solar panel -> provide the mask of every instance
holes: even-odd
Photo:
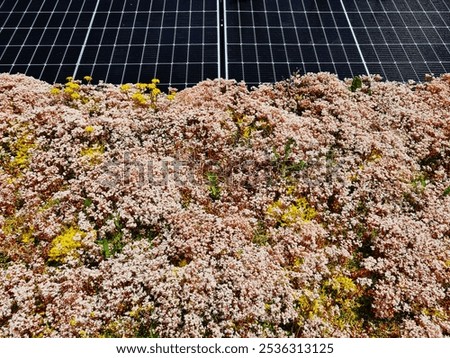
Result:
[[[342,0],[343,5],[348,17],[369,72],[381,74],[385,79],[392,80],[407,81],[408,79],[423,80],[425,74],[441,74],[450,71],[450,6],[448,1],[424,0],[398,0],[378,1]]]
[[[82,48],[83,42],[88,33],[88,24],[94,13],[94,2],[87,0],[80,1],[3,1],[0,6],[1,25],[0,36],[0,71],[13,73],[20,72],[38,78],[46,79],[51,82],[64,77],[73,73],[76,65],[78,56]]]
[[[98,7],[90,29],[86,44],[82,51],[80,63],[75,74],[93,74],[97,78],[101,78],[113,83],[138,82],[156,76],[164,83],[179,87],[192,85],[204,79],[217,77],[217,66],[218,62],[216,8],[211,5],[211,1],[147,1],[143,0],[131,1],[115,1],[97,1]]]
[[[309,72],[327,71],[337,73],[342,77],[351,77],[367,72],[363,60],[357,50],[356,43],[349,26],[342,7],[337,1],[295,1],[230,1],[227,10],[228,75],[233,78],[242,78],[248,83],[271,82],[285,78],[297,70],[302,73]]]
[[[445,0],[201,0],[4,0],[0,2],[0,72],[22,73],[51,82],[63,82],[66,76],[73,75],[79,78],[90,74],[97,80],[115,83],[148,81],[152,77],[160,78],[162,86],[187,87],[207,78],[223,77],[243,80],[250,85],[281,80],[297,71],[301,73],[327,71],[338,74],[341,78],[370,73],[380,74],[387,80],[405,81],[409,79],[421,81],[427,73],[441,74],[450,71],[450,4]]]

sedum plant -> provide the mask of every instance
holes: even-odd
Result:
[[[352,79],[343,81],[328,73],[293,75],[289,80],[251,88],[231,80],[209,80],[176,93],[175,99],[159,91],[159,82],[118,85],[69,78],[65,84],[53,86],[23,75],[0,74],[0,337],[449,337],[450,238],[449,185],[449,126],[450,74],[413,84],[382,82],[378,76],[361,76],[362,88],[351,92]]]

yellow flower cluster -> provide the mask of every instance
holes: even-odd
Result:
[[[11,136],[9,140],[4,140],[4,147],[10,155],[9,156],[5,156],[3,160],[0,160],[0,168],[15,176],[19,176],[28,168],[31,157],[31,150],[36,147],[33,134],[26,125],[19,125],[18,129],[15,136]]]
[[[52,90],[51,88],[50,92],[52,95],[57,95],[61,93],[61,89],[56,87],[52,87]]]
[[[134,101],[134,103],[140,106],[148,107],[156,109],[156,105],[157,97],[161,94],[161,90],[157,87],[160,82],[160,79],[153,78],[150,83],[146,83],[140,82],[133,85],[128,83],[127,84],[123,84],[119,87],[121,91],[127,95],[127,96],[131,94],[130,98]],[[171,91],[167,98],[173,101],[174,95],[174,91]]]
[[[144,106],[146,105],[148,100],[147,96],[140,92],[135,92],[131,97],[134,102],[140,105]]]
[[[145,107],[149,107],[156,110],[157,108],[156,101],[157,103],[157,97],[161,95],[161,90],[157,87],[161,80],[154,78],[148,83],[141,82],[134,84],[127,83],[119,86],[119,89],[124,93],[137,105]],[[82,93],[87,90],[82,85],[82,80],[75,80],[72,76],[66,77],[66,83],[63,85],[58,84],[53,86],[49,92],[53,95],[58,96],[62,94],[64,98],[70,102],[77,101],[81,101],[82,103],[86,103],[91,99]],[[171,89],[166,98],[172,101],[175,97],[176,90]],[[93,79],[91,76],[84,76],[83,80],[87,82],[87,85],[90,85]]]
[[[90,125],[85,127],[85,131],[88,133],[93,133],[95,130],[96,129],[92,126]]]
[[[274,218],[279,222],[281,226],[290,226],[296,223],[301,223],[310,222],[317,214],[316,210],[311,206],[305,198],[298,198],[295,203],[288,205],[284,204],[281,200],[276,201],[267,208],[267,215]]]
[[[50,91],[51,94],[56,96],[62,93],[63,93],[64,97],[69,100],[72,101],[81,99],[81,96],[79,92],[81,87],[79,81],[76,81],[70,76],[66,78],[66,82],[63,86],[59,85],[55,85]]]
[[[29,151],[35,147],[32,137],[28,134],[24,134],[23,136],[19,137],[14,145],[15,152],[15,156],[13,160],[9,163],[14,167],[21,169],[26,169],[29,164],[30,156]]]
[[[81,98],[81,96],[79,92],[80,90],[80,84],[71,77],[67,77],[66,79],[67,81],[65,85],[65,87],[63,91],[71,100],[77,100]]]
[[[2,229],[4,234],[9,235],[13,234],[17,236],[21,242],[25,244],[31,244],[34,240],[33,234],[34,228],[32,225],[29,225],[28,220],[23,216],[17,215],[13,215],[5,218]]]
[[[65,86],[56,85],[49,91],[53,95],[58,95],[62,92],[65,98],[71,101],[80,100],[87,100],[80,95],[81,85],[81,81],[75,79],[71,76],[67,76]],[[84,76],[83,79],[87,82],[88,86],[92,80],[92,76]]]
[[[123,84],[120,86],[120,90],[125,93],[127,93],[132,87],[132,85],[130,84]]]
[[[81,150],[80,154],[82,157],[86,157],[91,165],[99,164],[102,160],[101,155],[105,152],[105,148],[102,144],[96,143],[93,145],[88,147]],[[89,126],[84,130],[90,133],[91,129],[94,130],[93,126]]]
[[[82,246],[80,240],[87,234],[75,227],[68,227],[62,234],[58,236],[53,240],[51,244],[51,248],[48,255],[50,261],[58,263],[65,263],[68,256],[77,256],[76,250]]]

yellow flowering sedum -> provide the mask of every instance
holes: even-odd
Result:
[[[123,92],[128,92],[131,88],[132,87],[131,84],[123,84],[120,86],[120,90]]]
[[[282,226],[290,226],[296,223],[303,223],[311,221],[318,214],[313,207],[311,207],[306,198],[299,198],[292,204],[288,205],[284,204],[281,200],[276,201],[267,208],[267,215],[272,217],[276,219]]]
[[[135,87],[140,90],[143,91],[145,91],[146,90],[148,85],[145,83],[136,83]]]
[[[89,125],[90,126],[86,126],[85,129],[85,131],[88,133],[92,133],[96,130],[95,129],[94,127]]]
[[[70,96],[72,100],[77,100],[81,98],[81,95],[77,92],[72,92]]]
[[[89,163],[93,165],[98,164],[102,161],[102,156],[105,151],[105,147],[98,143],[96,143],[93,145],[83,149],[80,151],[80,155],[88,159]],[[92,133],[88,130],[85,130],[89,133]]]
[[[157,79],[152,79],[151,83],[146,83],[140,82],[133,84],[123,84],[119,86],[121,92],[125,93],[130,96],[131,100],[138,106],[149,107],[156,110],[156,103],[157,97],[161,94],[161,90],[156,86],[161,82]]]
[[[14,175],[20,176],[24,171],[28,169],[30,161],[32,156],[31,151],[36,148],[34,133],[30,131],[27,125],[19,125],[16,133],[9,138],[7,136],[4,140],[3,145],[9,155],[5,155],[2,159],[0,156],[0,168]]]
[[[146,105],[147,103],[147,97],[143,94],[139,92],[137,92],[133,94],[131,98],[138,104],[141,105]]]
[[[29,151],[35,147],[35,145],[29,135],[26,134],[19,138],[15,144],[16,153],[15,151],[15,157],[11,163],[11,165],[18,168],[23,169],[27,168],[29,164],[30,156]]]
[[[68,227],[62,234],[58,236],[53,240],[51,244],[51,248],[48,255],[49,260],[54,262],[61,263],[65,263],[68,256],[76,256],[77,254],[76,250],[82,246],[80,240],[87,234],[82,231],[74,227]]]
[[[80,85],[78,83],[74,82],[67,82],[65,85],[65,90],[63,90],[67,93],[72,93],[79,90],[80,89]]]
[[[18,237],[20,241],[25,244],[31,244],[34,240],[33,234],[34,228],[32,225],[30,225],[25,217],[18,215],[12,215],[11,217],[7,217],[3,222],[2,227],[2,231],[7,235],[14,235]]]

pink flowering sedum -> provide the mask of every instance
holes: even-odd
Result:
[[[327,73],[295,75],[286,81],[249,90],[243,83],[212,79],[180,92],[161,93],[156,82],[116,86],[102,83],[95,85],[70,79],[65,85],[53,86],[22,75],[0,74],[0,337],[449,337],[450,329],[450,74],[420,84],[383,82],[377,77],[363,77],[360,89]]]

